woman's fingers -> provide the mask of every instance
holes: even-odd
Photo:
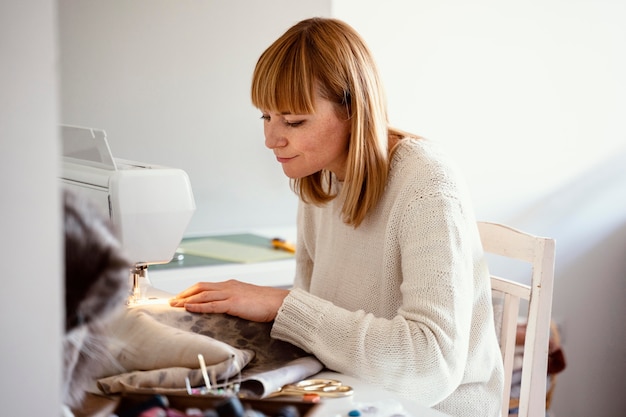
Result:
[[[205,313],[223,313],[254,321],[266,322],[271,321],[276,317],[277,312],[289,290],[285,290],[256,285],[233,280],[223,282],[213,283],[200,282],[185,290],[169,301],[172,307],[183,307],[190,312]]]
[[[211,301],[215,299],[216,293],[221,287],[223,283],[215,283],[199,282],[181,292],[169,300],[171,306],[180,307],[184,306],[187,302],[194,302]]]
[[[199,293],[206,291],[210,291],[220,287],[220,285],[225,283],[199,282],[195,284],[176,295],[175,299],[176,298],[186,298]]]

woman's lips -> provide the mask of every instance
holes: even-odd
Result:
[[[288,162],[294,158],[292,157],[288,157],[290,158],[284,157],[282,157],[276,156],[277,161],[280,163],[284,163]]]

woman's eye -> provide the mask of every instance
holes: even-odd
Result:
[[[297,127],[303,124],[303,121],[299,121],[293,122],[285,121],[285,124],[290,127]]]
[[[303,124],[305,120],[290,121],[283,118],[283,122],[286,126],[291,127],[297,127]],[[268,114],[262,114],[260,118],[264,121],[266,122],[270,122],[272,117]]]

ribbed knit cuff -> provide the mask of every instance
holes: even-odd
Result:
[[[277,315],[272,328],[271,337],[288,342],[297,346],[309,352],[315,341],[315,336],[326,311],[328,307],[329,302],[316,297],[305,291],[300,289],[293,289],[285,299]]]

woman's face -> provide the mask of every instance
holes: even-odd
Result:
[[[316,95],[314,104],[315,112],[311,114],[292,114],[285,112],[271,112],[263,111],[265,145],[274,152],[277,160],[282,166],[284,173],[291,178],[302,178],[324,169],[333,172],[339,180],[344,180],[350,131],[350,120],[345,120],[339,117],[335,104]]]

